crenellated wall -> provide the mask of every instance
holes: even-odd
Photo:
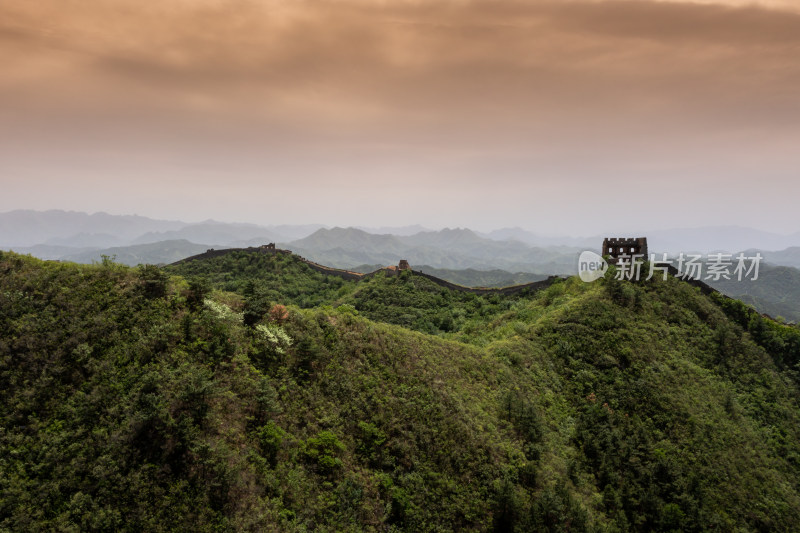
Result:
[[[526,291],[537,291],[547,287],[557,280],[562,278],[558,276],[552,276],[548,279],[521,285],[497,288],[473,287],[465,287],[419,271],[412,270],[406,260],[403,269],[396,267],[386,267],[367,274],[324,266],[295,254],[290,251],[266,246],[261,247],[235,248],[218,250],[210,249],[204,253],[183,259],[172,264],[181,264],[190,261],[215,258],[237,251],[244,251],[256,253],[275,254],[286,254],[293,255],[312,269],[323,274],[336,276],[349,281],[358,281],[371,277],[380,272],[385,272],[395,276],[404,271],[410,271],[415,275],[423,277],[443,287],[453,290],[481,295],[498,294],[514,294]]]
[[[647,238],[643,237],[636,238],[605,238],[603,242],[601,255],[605,256],[609,256],[613,259],[617,259],[622,255],[630,256],[637,255],[641,255],[647,258],[648,254]]]
[[[236,251],[245,251],[257,253],[293,255],[314,270],[323,274],[336,276],[349,281],[361,281],[382,272],[398,275],[401,271],[396,267],[386,267],[367,274],[324,266],[297,255],[288,250],[278,249],[273,247],[261,246],[262,247],[235,248],[218,250],[210,249],[206,252],[179,261],[172,264],[179,264],[195,260],[215,258]],[[501,294],[506,295],[523,293],[527,291],[534,292],[547,288],[557,281],[566,278],[558,276],[551,276],[547,279],[526,284],[497,288],[475,287],[465,287],[423,272],[412,270],[408,269],[413,275],[423,277],[438,285],[452,290],[481,295]],[[685,279],[684,281],[693,286],[698,287],[701,292],[707,295],[714,293],[718,294],[724,298],[729,298],[701,280]],[[676,277],[680,274],[674,266],[668,266],[668,272]],[[614,239],[621,242],[630,241],[627,239]],[[646,238],[644,244],[646,248]]]
[[[564,278],[557,276],[551,276],[546,279],[525,284],[512,286],[495,288],[479,287],[465,287],[419,271],[412,270],[414,275],[423,277],[439,285],[453,290],[481,295],[498,294],[508,295],[520,293],[526,291],[537,291],[548,287],[556,281]]]
[[[357,272],[329,267],[319,264],[302,257],[295,254],[295,257],[302,261],[311,268],[316,271],[324,274],[337,276],[344,279],[357,281],[364,278],[365,274]]]

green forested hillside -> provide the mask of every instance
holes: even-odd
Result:
[[[256,293],[263,298],[307,308],[334,302],[340,295],[348,294],[355,289],[356,283],[346,281],[338,277],[326,275],[315,271],[291,254],[265,254],[243,250],[235,250],[222,255],[202,260],[189,260],[165,267],[166,272],[180,275],[190,279],[201,280],[207,285],[226,291],[251,294]]]
[[[446,280],[461,285],[471,287],[503,287],[529,283],[545,279],[549,276],[543,275],[533,274],[525,272],[511,272],[497,269],[487,270],[465,269],[456,270],[452,269],[438,269],[424,265],[413,268],[414,269]]]
[[[209,287],[237,293],[244,298],[245,313],[248,317],[276,303],[297,305],[306,308],[323,305],[336,307],[347,305],[369,318],[432,334],[457,331],[473,320],[481,322],[487,317],[507,309],[518,297],[483,296],[447,289],[425,278],[405,273],[395,276],[380,272],[358,281],[349,281],[315,271],[291,254],[267,254],[238,250],[207,259],[192,260],[165,267],[167,272],[178,274]]]
[[[464,269],[448,269],[434,268],[427,265],[414,265],[413,269],[465,287],[504,287],[529,283],[546,279],[549,276],[522,272],[511,272],[499,269],[479,270],[470,268]],[[357,272],[370,273],[383,267],[379,264],[363,264],[350,269]]]
[[[175,268],[58,264],[5,253],[0,256],[0,528],[12,531],[69,530],[186,531],[797,531],[800,527],[800,410],[798,403],[800,332],[761,317],[735,301],[701,295],[698,290],[673,278],[634,285],[609,279],[586,285],[573,278],[532,295],[479,297],[431,288],[409,276],[352,283],[307,272],[295,261],[258,266],[263,257],[239,257],[226,275],[220,264],[189,262],[179,277]],[[425,330],[424,323],[444,309],[454,312],[452,328]],[[406,309],[419,332],[393,324]]]

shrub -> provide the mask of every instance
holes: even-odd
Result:
[[[318,433],[316,437],[310,437],[303,444],[300,453],[305,462],[315,467],[320,474],[331,477],[341,468],[343,463],[339,457],[340,453],[345,449],[344,445],[332,431],[325,430]]]

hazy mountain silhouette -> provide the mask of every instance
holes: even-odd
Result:
[[[90,214],[80,212],[57,210],[41,211],[23,210],[0,213],[0,246],[32,246],[40,244],[52,244],[78,246],[83,246],[81,235],[99,235],[110,236],[122,243],[129,241],[147,232],[176,230],[186,225],[186,223],[175,221],[157,220],[136,215],[111,215],[103,212]]]

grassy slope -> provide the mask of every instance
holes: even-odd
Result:
[[[294,307],[282,328],[293,340],[291,347],[270,341],[233,312],[207,303],[179,277],[163,283],[153,271],[106,266],[60,265],[4,254],[0,258],[0,427],[0,526],[12,529],[262,529],[338,531],[397,530],[605,530],[798,529],[800,438],[794,330],[780,329],[780,347],[768,324],[729,319],[713,301],[675,279],[641,286],[603,281],[588,286],[575,280],[466,318],[458,330],[436,337],[359,317],[351,308],[302,310]]]

